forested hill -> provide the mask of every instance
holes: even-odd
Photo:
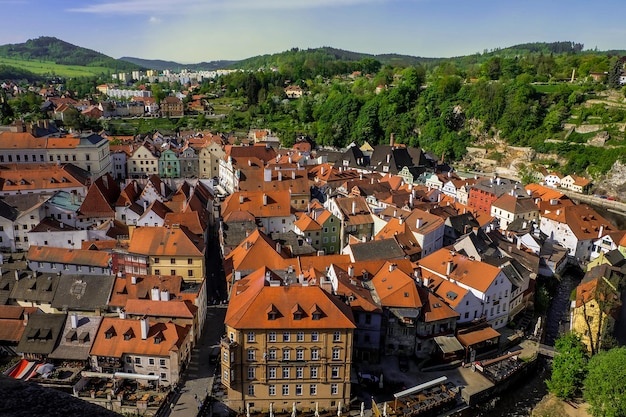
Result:
[[[96,51],[77,46],[53,37],[40,37],[35,39],[31,39],[21,44],[12,44],[0,45],[0,57],[27,60],[51,61],[57,64],[110,68],[122,70],[132,70],[141,68],[138,65],[131,63],[115,59]]]

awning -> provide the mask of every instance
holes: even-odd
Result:
[[[116,372],[113,374],[97,372],[87,371],[82,371],[81,374],[84,377],[112,378],[140,379],[153,380],[158,380],[161,378],[157,375],[148,375],[132,373]]]
[[[447,376],[443,376],[438,378],[422,384],[413,387],[394,394],[394,398],[399,398],[416,393],[429,388],[433,386],[441,384],[447,380]]]
[[[451,335],[449,336],[438,336],[434,338],[435,341],[443,353],[446,354],[464,350],[464,348],[455,336]]]

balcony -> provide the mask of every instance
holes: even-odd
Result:
[[[229,349],[233,349],[237,347],[238,345],[238,343],[237,342],[232,340],[225,335],[223,335],[220,341],[222,346]]]

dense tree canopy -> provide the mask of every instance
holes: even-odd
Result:
[[[586,348],[575,334],[569,333],[556,340],[555,347],[559,354],[554,359],[552,366],[552,374],[550,379],[546,382],[549,390],[555,395],[560,398],[567,399],[571,399],[581,394],[581,390],[586,373],[586,368],[588,359]]]
[[[619,417],[626,416],[626,347],[618,347],[605,352],[601,352],[591,358],[588,365],[588,373],[584,383],[584,398],[590,405],[591,414],[595,417]]]

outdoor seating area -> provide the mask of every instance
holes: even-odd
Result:
[[[494,383],[500,382],[508,378],[526,366],[527,362],[522,361],[515,355],[506,355],[505,357],[497,358],[491,361],[481,363],[476,365],[476,369],[491,381]]]
[[[118,378],[104,378],[94,377],[90,379],[79,393],[79,397],[98,399],[116,399],[121,400],[123,406],[136,406],[139,401],[150,407],[158,407],[167,397],[169,389],[164,388],[156,389],[150,385],[141,385],[136,381]]]
[[[453,383],[448,382],[444,384],[440,384],[423,390],[419,392],[406,397],[395,399],[393,414],[409,417],[423,415],[432,411],[439,411],[447,406],[455,404],[457,391]]]

